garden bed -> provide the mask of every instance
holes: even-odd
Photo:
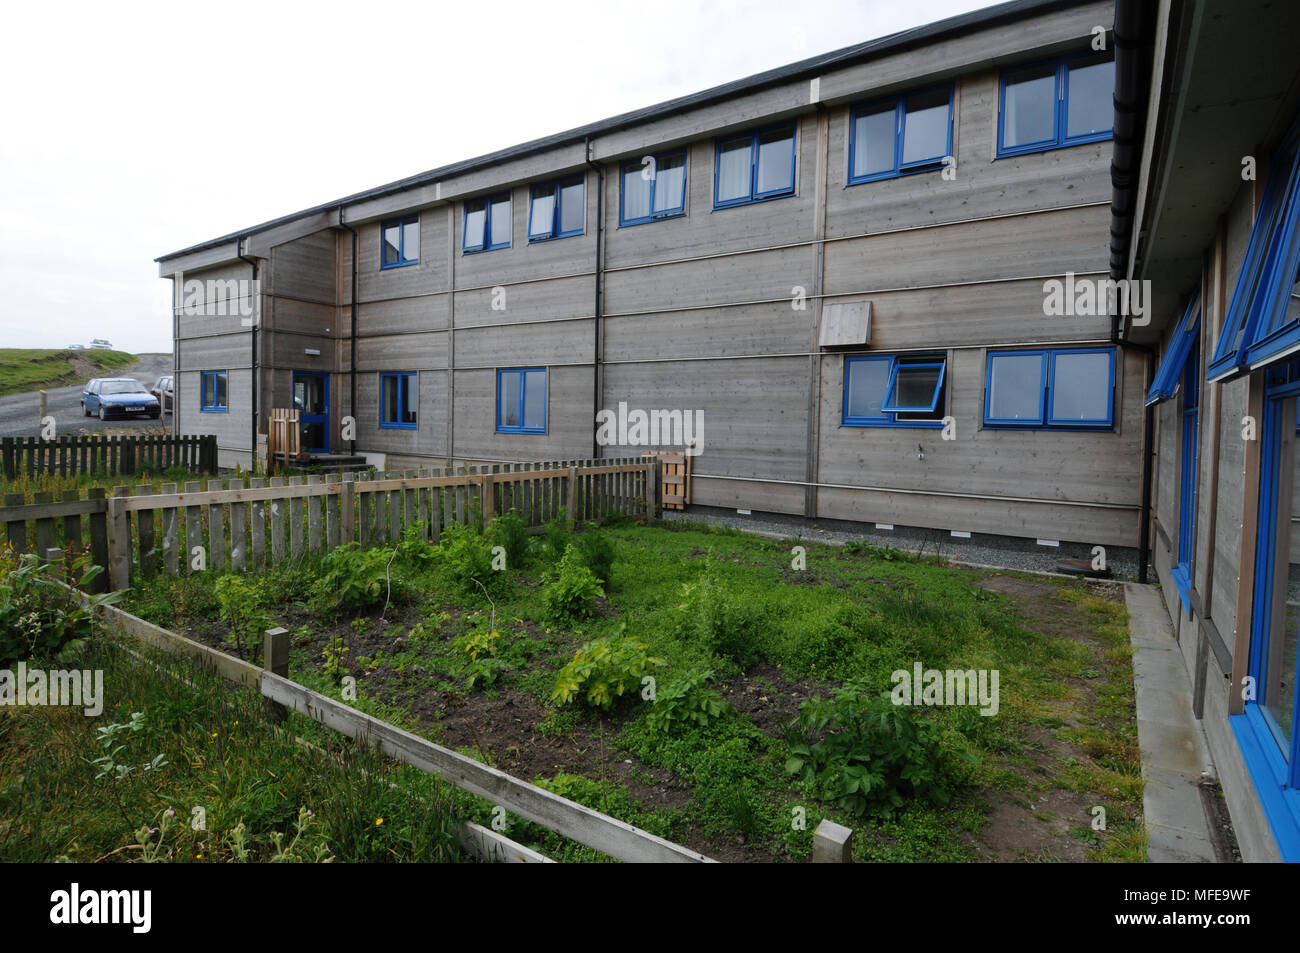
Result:
[[[257,661],[261,629],[278,624],[291,630],[290,678],[584,804],[718,859],[752,861],[807,859],[816,823],[825,816],[856,829],[855,856],[864,860],[1144,860],[1142,797],[1127,624],[1121,589],[1111,584],[960,570],[893,550],[808,545],[803,569],[791,544],[691,526],[616,525],[572,535],[558,522],[532,540],[507,519],[489,526],[489,540],[458,527],[432,548],[411,535],[400,545],[284,564],[264,575],[157,577],[138,586],[123,607],[182,634]],[[997,714],[982,716],[976,706],[894,706],[879,697],[918,662],[926,669],[998,671]],[[562,859],[590,859],[595,854],[515,819],[507,834]],[[492,570],[492,544],[506,552],[508,569]],[[479,802],[465,816],[489,823],[491,807]],[[1093,827],[1101,807],[1105,829]]]

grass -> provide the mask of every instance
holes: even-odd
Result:
[[[807,570],[793,570],[790,543],[692,527],[622,525],[602,530],[616,553],[592,617],[562,622],[547,616],[540,590],[557,574],[555,554],[573,539],[559,526],[533,541],[489,594],[465,583],[443,560],[404,555],[394,563],[393,604],[344,613],[330,611],[319,557],[281,565],[259,582],[252,598],[273,622],[294,630],[290,676],[338,699],[342,672],[357,678],[358,707],[542,784],[561,786],[569,797],[725,859],[805,858],[818,820],[827,816],[853,827],[859,860],[975,860],[995,802],[1029,804],[1020,791],[1049,792],[1067,807],[1053,813],[1055,845],[1031,853],[1060,859],[1068,848],[1097,860],[1142,860],[1145,848],[1125,607],[1083,581],[1049,580],[1028,618],[1025,604],[975,584],[987,576],[893,550],[845,550],[806,543]],[[936,727],[940,766],[953,783],[947,804],[904,795],[899,809],[854,817],[822,784],[806,784],[785,770],[795,738],[790,724],[800,704],[854,683],[869,693],[889,691],[894,670],[909,671],[917,660],[926,668],[999,670],[1001,707],[994,718],[967,707],[913,709],[918,720]],[[700,724],[654,725],[639,682],[606,711],[551,700],[557,674],[582,644],[615,637],[633,638],[664,664],[653,672],[660,689],[686,673],[712,671],[709,687],[727,703],[725,712]],[[233,651],[217,613],[211,576],[146,581],[132,595],[129,610]],[[521,823],[517,834],[568,859],[591,859],[590,853]],[[472,659],[470,635],[490,629],[499,635]],[[489,823],[488,805],[464,803],[463,816]],[[1091,807],[1106,809],[1107,829],[1091,832]]]
[[[103,670],[105,707],[99,718],[87,718],[80,709],[48,707],[0,708],[0,862],[172,861],[177,863],[244,861],[443,861],[460,859],[455,807],[436,778],[387,760],[295,715],[279,730],[267,719],[261,695],[234,687],[209,671],[169,656],[149,655],[142,660],[111,639],[94,641],[75,666]],[[313,736],[311,748],[294,739],[295,733]]]
[[[27,349],[2,348],[0,352],[0,396],[34,390],[51,388],[83,382],[86,376],[73,360],[87,362],[97,373],[120,369],[135,363],[137,356],[124,352],[109,350],[91,350]]]

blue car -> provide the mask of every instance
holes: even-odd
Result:
[[[88,382],[81,397],[81,404],[85,417],[97,413],[101,421],[111,416],[161,418],[161,406],[157,398],[139,382],[133,379],[94,379]]]

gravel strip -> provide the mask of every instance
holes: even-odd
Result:
[[[867,527],[860,531],[822,528],[801,523],[749,516],[663,510],[663,520],[729,527],[753,534],[778,539],[805,540],[833,545],[842,545],[851,540],[860,540],[871,545],[888,546],[916,553],[936,554],[936,540],[897,532],[878,531]],[[1085,558],[1087,550],[1075,552],[1062,548],[1038,546],[1032,541],[1009,540],[1008,546],[988,545],[987,537],[976,540],[957,539],[945,536],[937,545],[937,554],[956,562],[982,567],[1059,575],[1058,564],[1062,558]],[[1134,580],[1137,576],[1137,552],[1125,550],[1108,550],[1107,559],[1113,578]]]

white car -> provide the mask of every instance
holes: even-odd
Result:
[[[111,350],[112,346],[110,342],[104,339],[92,339],[90,345],[91,349],[104,349]]]

